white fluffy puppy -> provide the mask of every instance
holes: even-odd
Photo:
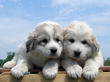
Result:
[[[18,50],[14,58],[10,61],[6,63],[5,63],[3,67],[6,68],[12,68],[11,71],[12,75],[16,77],[17,78],[19,78],[23,76],[25,72],[29,72],[27,71],[33,67],[33,65],[34,65],[38,67],[43,67],[43,71],[42,69],[43,74],[47,79],[51,79],[55,77],[58,71],[59,62],[59,58],[61,55],[63,47],[62,42],[63,38],[62,37],[63,30],[60,24],[59,24],[55,22],[46,21],[48,22],[44,22],[38,25],[34,32],[30,33],[26,41],[23,41],[25,42],[21,44],[18,48]]]
[[[99,67],[102,66],[103,66],[103,58],[101,54],[99,49],[99,45],[96,39],[96,37],[93,33],[92,30],[86,23],[78,21],[76,21],[72,23],[65,29],[64,36],[64,57],[65,55],[63,62],[62,60],[62,64],[66,71],[68,76],[72,78],[76,78],[81,77],[82,73],[84,77],[88,79],[94,79],[98,73]]]

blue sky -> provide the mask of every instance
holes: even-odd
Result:
[[[110,0],[0,0],[0,59],[5,58],[6,58],[7,54],[7,52],[12,51],[12,52],[17,50],[17,46],[23,41],[24,41],[27,35],[34,30],[38,23],[42,22],[43,21],[50,20],[58,22],[63,26],[66,27],[70,22],[75,20],[84,21],[88,23],[90,25],[97,36],[98,40],[100,44],[102,53],[104,57],[105,58],[110,57]]]

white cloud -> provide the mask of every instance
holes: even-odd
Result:
[[[78,6],[74,7],[70,7],[66,6],[67,7],[62,7],[60,8],[58,16],[54,19],[56,20],[64,23],[66,22],[68,22],[66,24],[64,24],[62,25],[67,25],[67,24],[68,23],[69,24],[69,22],[76,20],[83,21],[84,21],[90,24],[90,25],[93,29],[97,35],[98,36],[109,36],[110,35],[109,31],[110,33],[110,27],[109,29],[110,23],[109,25],[110,17],[110,10],[109,12],[110,6],[108,9],[104,10],[101,10],[98,12],[94,10],[96,9],[90,10],[89,7],[84,8],[84,10],[79,8],[81,6],[76,7]],[[89,11],[90,11],[92,12],[88,14]],[[66,0],[68,1],[70,0]]]
[[[2,4],[0,4],[0,8],[3,8],[5,6]]]
[[[95,33],[99,36],[110,36],[110,32],[109,34],[110,30],[110,23],[109,25],[110,17],[110,11],[109,10],[99,13],[97,13],[92,15],[88,15],[84,16],[85,17],[80,20],[83,20],[89,23],[90,25],[93,29]]]
[[[18,43],[19,43],[25,40],[26,39],[25,34],[21,34],[23,35],[15,35],[11,37],[12,36],[2,37],[0,40],[1,42],[6,45],[7,44],[8,45],[13,44],[11,45]]]
[[[88,16],[89,21],[94,22],[109,23],[107,22],[110,21],[110,12],[108,8],[107,10],[101,11],[94,14],[84,16],[87,18]],[[93,10],[93,12],[94,12],[94,11]]]
[[[69,0],[52,0],[53,4],[59,5],[60,4],[68,4]]]
[[[6,0],[0,0],[0,2],[4,2]]]
[[[23,40],[24,38],[25,40],[25,38],[28,34],[30,32],[36,27],[34,27],[35,23],[33,22],[28,20],[17,18],[0,18],[0,38],[1,36],[0,41],[7,43],[6,44],[10,43],[8,44],[12,43],[19,42]]]
[[[69,17],[67,16],[73,12],[73,9],[63,8],[59,11],[58,17],[55,18],[55,20],[63,20],[67,17]],[[67,12],[67,10],[68,10],[68,11]]]
[[[94,27],[93,29],[97,36],[103,37],[106,36],[110,36],[110,28],[106,27],[98,26],[100,27]]]
[[[93,4],[94,5],[95,4],[100,5],[101,4],[110,5],[110,1],[108,0],[52,0],[53,5],[66,5],[70,6],[71,4],[71,6],[78,5],[89,5]]]
[[[54,19],[57,20],[65,20],[72,19],[73,17],[73,21],[75,19],[79,19],[79,20],[85,17],[84,15],[89,16],[91,15],[89,14],[92,14],[94,16],[98,14],[99,16],[102,12],[103,14],[108,7],[108,11],[109,11],[110,5],[110,0],[52,0],[52,4],[58,8],[59,9],[59,13],[58,16]],[[100,19],[102,19],[102,16],[104,20],[102,21],[106,21],[110,20],[103,17],[107,15],[107,13],[104,14],[106,15],[103,15],[99,18],[96,17],[96,21],[100,21]],[[90,18],[92,18],[92,19],[91,20],[91,22],[94,17],[93,18],[91,16]],[[110,12],[108,12],[108,15],[110,15]],[[105,6],[105,10],[103,9]],[[91,12],[91,13],[87,13],[90,12]],[[99,10],[96,10],[97,9]],[[94,21],[95,23],[95,20]]]
[[[4,3],[8,2],[7,3],[9,2],[13,3],[17,3],[21,1],[22,0],[0,0],[0,8],[3,8],[7,5]]]
[[[8,2],[6,1],[13,2],[17,2],[22,0],[0,0],[0,2]]]

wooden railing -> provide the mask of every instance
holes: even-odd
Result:
[[[106,71],[110,71],[110,66],[102,66],[104,67],[100,67],[99,70]],[[10,72],[10,69],[8,69],[0,68],[0,73],[5,72]],[[41,70],[39,69],[33,69],[35,70],[31,69],[33,70],[29,70],[29,72],[41,72]],[[60,68],[59,71],[64,71],[64,69]]]
[[[100,71],[97,77],[93,80],[88,80],[82,77],[78,79],[71,79],[66,76],[66,71],[65,73],[64,69],[61,68],[58,73],[55,79],[49,80],[47,80],[43,77],[40,69],[33,70],[29,70],[29,73],[31,74],[25,74],[24,77],[23,77],[19,79],[14,78],[11,74],[10,71],[10,69],[6,69],[0,68],[0,82],[110,82],[110,66],[103,66],[105,67],[100,67],[99,69]]]

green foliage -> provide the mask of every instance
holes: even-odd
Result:
[[[104,62],[104,66],[110,66],[110,58],[107,58]]]
[[[0,67],[4,66],[3,65],[3,61],[4,62],[1,58],[0,61]]]
[[[4,63],[11,60],[14,56],[16,54],[13,52],[14,53],[10,52],[9,52],[7,57],[4,61]]]
[[[9,52],[6,54],[8,54],[7,58],[3,60],[4,59],[0,59],[0,67],[2,67],[4,63],[7,63],[5,62],[9,61],[14,57],[15,53],[13,52]]]

